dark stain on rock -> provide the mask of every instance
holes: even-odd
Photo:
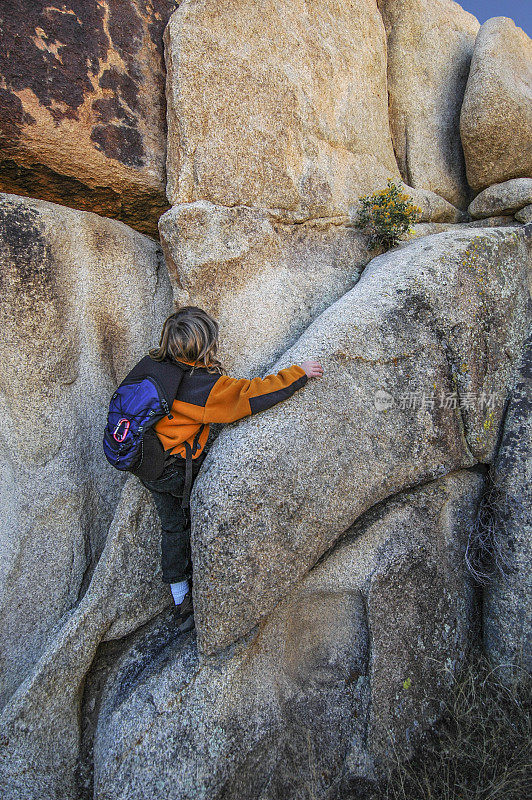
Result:
[[[109,14],[108,27],[113,45],[129,66],[133,56],[142,48],[142,34],[143,22],[136,9],[136,4],[130,0],[113,0],[109,4]],[[145,0],[140,0],[139,5],[144,18],[151,16],[149,7],[153,5]]]
[[[164,192],[147,187],[144,192],[139,190],[130,196],[120,193],[107,186],[92,187],[73,177],[59,174],[45,166],[40,164],[34,164],[30,167],[19,166],[13,159],[7,159],[0,163],[0,186],[2,191],[29,197],[40,198],[76,209],[95,212],[103,216],[114,218],[123,222],[142,233],[156,239],[158,235],[157,221],[160,215],[170,208]]]
[[[161,2],[158,8],[151,17],[148,26],[149,34],[157,49],[160,59],[164,60],[163,34],[171,14],[179,7],[181,0],[167,0],[164,4]]]
[[[100,63],[107,55],[109,42],[103,28],[104,7],[96,2],[62,2],[59,8],[43,3],[20,3],[15,0],[8,0],[3,5],[0,20],[0,28],[4,45],[0,51],[0,72],[9,88],[15,91],[30,88],[43,106],[50,107],[53,102],[63,103],[71,110],[75,110],[83,103],[84,95],[92,89],[91,76],[98,73]]]
[[[530,395],[530,387],[532,383],[532,334],[529,334],[524,344],[517,369],[516,381],[508,401],[508,409],[501,436],[501,443],[494,461],[498,474],[503,475],[509,474],[522,459],[523,463],[529,457],[528,446],[528,431],[532,406]]]
[[[434,309],[428,301],[426,297],[416,292],[411,292],[408,296],[408,301],[406,307],[408,311],[412,316],[415,319],[425,323],[434,320]]]
[[[119,325],[116,320],[111,317],[106,313],[101,312],[96,315],[94,320],[97,334],[98,350],[101,357],[101,362],[107,369],[111,379],[114,384],[118,384],[123,376],[119,376],[116,367],[114,359],[115,354],[123,352],[127,350],[128,340],[127,330]]]
[[[163,69],[162,33],[171,14],[180,4],[171,0],[108,0],[108,36],[104,28],[105,6],[93,0],[82,2],[62,2],[58,8],[42,3],[18,3],[13,0],[7,0],[0,15],[0,25],[4,46],[0,52],[0,72],[9,88],[15,91],[30,88],[42,104],[48,108],[55,101],[75,110],[83,103],[86,94],[93,91],[93,80],[111,49],[117,50],[124,62],[124,72],[120,74],[116,68],[112,68],[124,83],[137,83],[143,78],[137,55],[143,44],[146,30],[151,37],[160,56],[161,73]],[[130,89],[127,101],[132,107],[133,95]]]
[[[17,142],[24,127],[35,122],[31,115],[25,114],[20,100],[15,93],[29,88],[58,125],[65,118],[78,119],[79,108],[94,92],[94,84],[111,51],[116,51],[122,59],[123,67],[112,66],[104,71],[99,81],[100,87],[111,90],[114,106],[99,98],[95,104],[97,120],[108,129],[104,130],[98,123],[91,136],[98,150],[130,167],[141,168],[146,161],[143,140],[137,129],[139,120],[133,117],[142,115],[139,98],[146,66],[142,49],[154,46],[158,55],[159,64],[156,70],[149,65],[157,86],[154,102],[164,109],[164,64],[162,44],[162,34],[169,17],[179,4],[173,0],[108,0],[105,4],[92,0],[63,2],[57,6],[40,3],[19,3],[7,0],[0,12],[0,30],[4,45],[0,52],[0,71],[4,84],[0,101],[0,130],[9,145]]]
[[[115,96],[115,101],[118,104],[121,97],[132,111],[138,109],[138,97],[139,85],[142,80],[142,75],[137,65],[131,64],[131,73],[127,74],[119,72],[116,67],[112,67],[104,71],[99,81],[99,85],[103,88],[112,90]]]
[[[60,444],[53,427],[47,424],[52,403],[59,385],[73,383],[77,376],[79,345],[77,329],[68,318],[70,307],[68,264],[65,260],[60,234],[53,235],[54,227],[50,215],[18,199],[3,197],[0,206],[0,291],[4,298],[0,318],[4,338],[15,346],[21,368],[17,368],[13,361],[7,363],[2,375],[3,389],[15,415],[24,414],[29,396],[39,397],[41,412],[36,423],[38,434],[34,429],[30,433],[35,446],[33,456],[38,461],[45,462]]]
[[[78,789],[78,800],[92,800],[94,795],[94,737],[97,725],[104,724],[107,711],[105,697],[112,710],[126,699],[142,680],[147,680],[154,671],[160,672],[176,652],[190,642],[190,635],[184,636],[175,630],[171,611],[165,611],[135,631],[117,640],[103,641],[99,644],[92,664],[82,683],[80,705],[80,757],[76,766],[75,779]],[[134,653],[137,657],[128,662],[129,653]]]
[[[110,124],[95,126],[92,130],[90,139],[95,143],[96,147],[106,155],[119,161],[127,166],[139,168],[143,166],[144,162],[142,142],[142,138],[139,132],[136,128],[122,125]]]
[[[32,305],[52,299],[55,293],[52,264],[52,256],[49,245],[44,236],[44,228],[37,210],[18,203],[5,203],[0,208],[0,237],[4,267],[0,273],[0,288],[5,296],[9,296],[14,302],[23,298],[27,303],[29,299]],[[15,309],[11,306],[8,313],[13,316]],[[29,309],[26,304],[24,310],[26,314]]]
[[[0,147],[5,151],[9,148],[10,144],[17,142],[20,136],[20,131],[23,126],[35,123],[34,117],[24,111],[22,103],[19,97],[3,88],[0,88]]]
[[[132,119],[121,106],[117,98],[113,96],[114,97],[101,98],[95,101],[92,105],[93,111],[97,120],[103,123],[107,123],[116,120],[118,120],[131,123]]]
[[[96,99],[92,106],[95,116],[103,123],[92,128],[91,138],[97,149],[104,153],[107,157],[112,158],[130,167],[141,168],[145,162],[145,153],[142,136],[137,128],[138,118],[134,112],[139,111],[139,88],[143,77],[137,64],[131,62],[129,75],[122,73],[114,67],[104,71],[99,82],[102,88],[112,90],[112,96]]]

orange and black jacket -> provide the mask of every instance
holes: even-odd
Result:
[[[186,456],[187,444],[191,446],[193,459],[200,457],[209,434],[209,423],[229,423],[264,410],[288,398],[308,381],[308,377],[301,366],[295,364],[263,378],[239,379],[211,372],[204,366],[196,366],[193,371],[188,370],[183,375],[169,414],[155,424],[154,429],[167,454]],[[193,362],[182,360],[180,364],[192,366]]]

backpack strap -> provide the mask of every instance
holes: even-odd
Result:
[[[154,376],[163,390],[169,413],[178,391],[184,373],[190,372],[191,368],[170,359],[159,362],[146,355],[128,374],[127,379],[149,376]],[[202,424],[194,438],[192,448],[188,442],[184,443],[186,451],[185,478],[185,484],[181,507],[185,509],[189,507],[190,492],[192,485],[192,457],[196,452],[199,446],[199,439],[206,424]]]
[[[176,397],[184,374],[190,369],[169,359],[159,362],[146,355],[138,362],[128,374],[122,383],[149,378],[154,379],[158,387],[163,403],[164,410],[171,418],[171,408]],[[161,442],[152,426],[145,428],[142,438],[140,459],[130,471],[142,480],[157,480],[162,473],[166,464],[166,456]]]
[[[188,441],[184,442],[186,452],[185,475],[185,481],[181,508],[188,508],[190,503],[190,493],[192,485],[192,457],[196,452],[199,447],[199,439],[206,424],[202,424],[198,430],[193,441],[192,448]]]
[[[170,409],[175,399],[184,373],[189,371],[190,368],[169,359],[162,361],[157,361],[146,355],[140,360],[128,374],[122,383],[137,379],[147,377],[151,377],[155,378],[161,389],[169,409]]]

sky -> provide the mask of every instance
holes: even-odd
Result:
[[[458,3],[466,10],[475,15],[481,24],[491,17],[498,16],[504,16],[510,18],[532,38],[532,0],[457,0]]]

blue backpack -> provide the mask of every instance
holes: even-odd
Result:
[[[146,355],[128,374],[111,397],[103,440],[104,453],[109,463],[118,470],[129,471],[145,480],[156,480],[162,472],[166,463],[165,451],[152,426],[165,416],[171,417],[171,408],[186,368],[170,360],[159,362]]]

